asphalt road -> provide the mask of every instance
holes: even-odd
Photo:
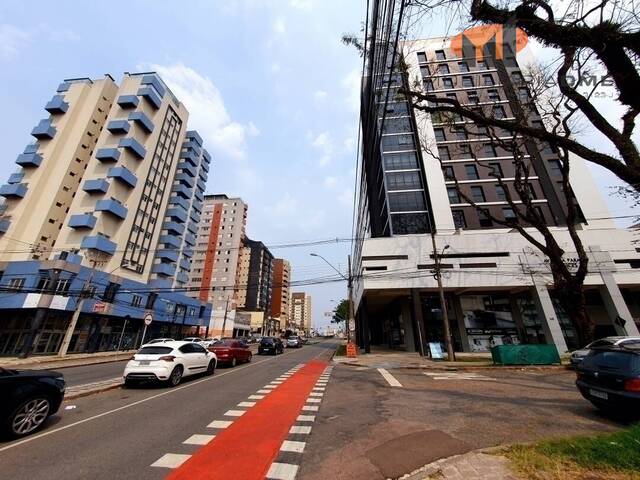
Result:
[[[252,363],[231,368],[219,368],[213,377],[196,377],[173,389],[160,386],[131,389],[119,389],[64,402],[58,414],[51,418],[43,430],[22,440],[0,443],[0,462],[3,478],[26,479],[32,480],[57,478],[72,479],[107,479],[120,478],[153,479],[164,478],[171,470],[150,466],[167,453],[192,455],[199,447],[182,443],[192,435],[211,433],[206,426],[216,419],[223,419],[228,412],[264,386],[297,365],[314,360],[328,360],[336,345],[335,341],[325,341],[276,356],[254,356]],[[70,383],[95,381],[97,373],[106,376],[121,372],[121,364],[103,364],[98,366],[72,368],[64,371]],[[251,438],[247,438],[238,448],[251,448]]]
[[[123,361],[88,365],[73,367],[69,367],[59,370],[64,376],[67,383],[67,387],[72,387],[111,379],[122,375],[126,364],[128,360]]]

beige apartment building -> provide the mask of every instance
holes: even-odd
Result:
[[[273,260],[273,271],[272,290],[270,308],[271,318],[278,319],[281,325],[287,325],[289,320],[289,305],[291,273],[290,263],[286,260],[277,258]]]
[[[312,329],[312,309],[311,296],[306,294],[305,292],[295,292],[291,293],[290,310],[289,329],[296,330],[300,330],[308,332]]]

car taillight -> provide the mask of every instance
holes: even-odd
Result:
[[[630,379],[625,381],[624,387],[625,391],[634,392],[640,392],[640,378],[635,378],[637,379]]]
[[[166,355],[168,356],[163,356],[158,359],[159,360],[171,362],[173,362],[176,357],[171,355]]]

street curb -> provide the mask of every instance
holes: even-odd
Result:
[[[52,362],[46,362],[44,361],[40,363],[15,364],[3,365],[0,358],[0,366],[7,369],[15,369],[22,370],[20,369],[41,370],[62,370],[62,369],[101,364],[112,363],[128,360],[135,352],[133,350],[131,353],[127,353],[125,358],[121,358],[119,359],[107,357],[106,356],[91,362],[56,366],[55,363],[60,362],[81,360],[83,359],[64,358],[66,359],[55,360]],[[48,364],[47,366],[43,366],[43,364]],[[91,359],[86,357],[85,357],[85,359]]]
[[[76,399],[103,392],[120,388],[123,386],[123,383],[118,384],[110,385],[94,389],[70,394],[63,397],[63,401]]]
[[[441,366],[436,365],[432,366],[422,366],[411,365],[407,366],[387,366],[384,368],[393,369],[426,370],[447,371],[474,370],[543,370],[572,370],[564,365],[522,365],[512,366],[490,365],[475,366],[471,365]],[[355,362],[336,362],[339,364],[354,367],[377,368],[373,366]]]

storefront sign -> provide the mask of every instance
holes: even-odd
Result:
[[[438,342],[431,342],[429,343],[429,347],[431,354],[431,358],[434,359],[442,359],[444,358],[444,354],[442,349],[442,345]]]

